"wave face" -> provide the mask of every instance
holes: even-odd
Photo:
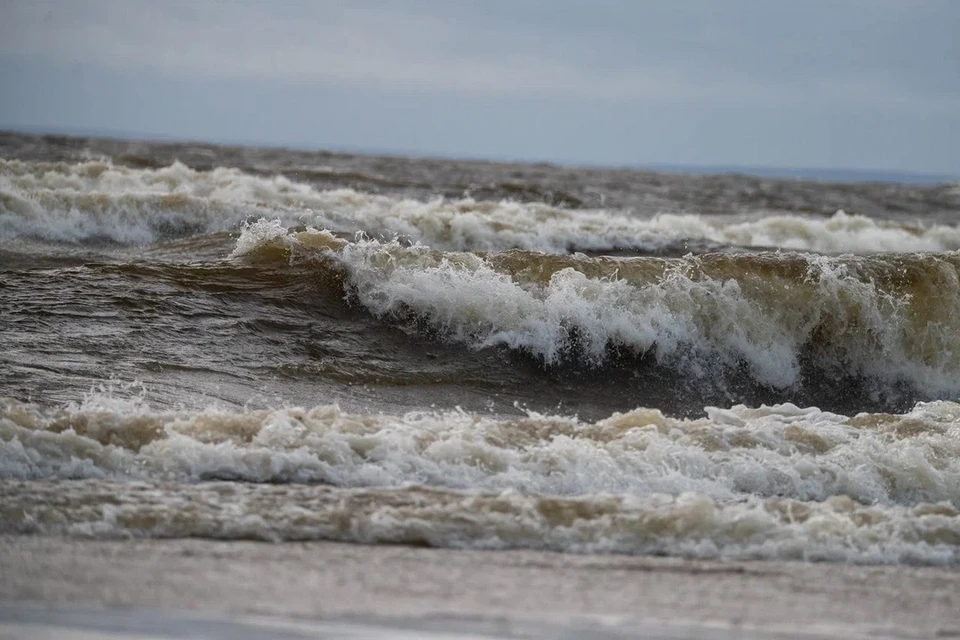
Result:
[[[440,337],[479,349],[498,346],[533,354],[548,366],[573,361],[596,367],[613,358],[650,358],[695,378],[714,378],[726,371],[743,371],[759,384],[784,390],[803,384],[805,363],[835,379],[865,377],[893,387],[902,383],[937,395],[960,392],[960,280],[957,254],[829,257],[797,253],[706,254],[675,259],[557,256],[517,251],[490,255],[445,252],[371,240],[344,241],[325,231],[290,233],[277,222],[261,221],[245,228],[232,255],[284,261],[302,259],[324,261],[345,281],[347,293],[373,315],[437,333]]]
[[[83,405],[55,412],[8,400],[0,408],[0,436],[7,444],[0,454],[0,491],[11,517],[3,519],[3,530],[114,536],[144,535],[274,539],[331,539],[364,542],[424,542],[438,546],[491,548],[528,547],[572,551],[609,551],[709,557],[822,559],[856,561],[957,563],[960,552],[960,405],[942,402],[920,405],[905,415],[863,414],[851,418],[791,405],[757,408],[707,409],[707,417],[695,420],[670,419],[655,409],[638,409],[593,423],[560,416],[529,415],[509,420],[467,413],[415,412],[397,416],[349,414],[333,406],[265,411],[156,412],[141,403],[94,395]],[[140,481],[117,494],[115,480]],[[51,478],[84,480],[61,489]],[[245,484],[183,484],[214,480],[241,481]],[[302,485],[317,482],[349,492]],[[25,480],[44,480],[38,486],[15,482]]]
[[[955,185],[848,185],[726,176],[681,176],[634,171],[355,156],[318,152],[0,135],[0,448],[0,534],[106,537],[203,537],[417,544],[429,546],[879,563],[960,564],[960,197]]]

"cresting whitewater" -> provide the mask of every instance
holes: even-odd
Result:
[[[1,134],[0,156],[0,532],[113,538],[126,536],[401,543],[463,548],[520,548],[721,558],[799,559],[869,563],[960,564],[960,185],[860,185],[402,158]]]

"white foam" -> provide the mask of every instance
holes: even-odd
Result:
[[[784,558],[868,562],[957,563],[960,555],[960,405],[948,402],[922,403],[905,415],[867,414],[851,417],[786,404],[774,407],[707,409],[708,417],[692,420],[671,419],[654,410],[642,408],[590,424],[570,417],[535,415],[513,419],[458,412],[367,415],[345,413],[335,406],[240,412],[217,410],[156,412],[143,401],[96,395],[81,405],[57,410],[6,400],[0,404],[0,496],[12,517],[0,522],[0,530],[95,536],[193,536],[279,540],[330,539],[370,543],[393,542],[481,548],[529,547],[564,551],[650,553],[703,557]],[[213,478],[234,478],[242,483],[188,484]],[[54,478],[87,479],[72,483],[44,482]],[[350,490],[294,484],[318,482]]]
[[[463,412],[414,412],[401,415],[353,415],[333,406],[240,412],[211,409],[195,412],[155,412],[145,405],[100,400],[99,404],[54,411],[6,399],[0,407],[0,477],[11,479],[76,478],[114,478],[191,481],[209,478],[231,478],[254,482],[321,482],[346,487],[396,487],[412,483],[473,490],[516,490],[541,494],[580,495],[619,493],[641,496],[693,492],[717,500],[738,500],[753,496],[775,496],[811,502],[843,494],[865,504],[909,505],[943,500],[960,506],[960,405],[944,402],[921,404],[904,416],[866,415],[850,418],[813,409],[799,411],[792,404],[757,408],[708,409],[709,417],[693,420],[669,419],[656,410],[639,409],[590,424],[571,417],[532,415],[511,420]]]
[[[134,169],[100,161],[77,163],[42,163],[0,160],[0,237],[32,237],[69,243],[102,238],[125,244],[146,244],[174,235],[234,230],[248,217],[280,218],[286,225],[311,225],[341,232],[360,232],[424,243],[442,250],[499,251],[515,248],[549,252],[627,248],[649,249],[685,239],[754,247],[766,246],[822,252],[945,251],[960,249],[960,227],[945,225],[911,226],[838,212],[830,218],[770,214],[756,219],[669,214],[646,218],[624,211],[563,209],[540,203],[488,202],[466,198],[423,201],[367,194],[348,189],[323,191],[281,176],[262,177],[227,168],[199,172],[179,163],[159,169]]]
[[[140,170],[114,166],[108,162],[62,163],[30,163],[0,160],[0,237],[29,237],[61,242],[82,242],[89,239],[105,239],[122,244],[146,244],[172,236],[233,230],[248,216],[277,215],[282,212],[282,202],[265,203],[256,199],[259,194],[268,192],[276,196],[295,191],[295,187],[281,178],[267,180],[250,177],[232,169],[217,169],[211,172],[197,172],[179,163],[157,170]]]

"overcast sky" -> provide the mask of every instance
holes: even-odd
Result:
[[[231,0],[0,0],[0,126],[72,130],[93,129],[168,137],[461,156],[610,164],[679,164],[887,169],[960,175],[960,2],[952,0],[382,0]]]

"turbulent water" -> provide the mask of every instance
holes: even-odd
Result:
[[[419,159],[1,134],[0,139],[0,532],[108,537],[140,536],[342,541],[715,557],[960,564],[960,185],[847,184]]]

